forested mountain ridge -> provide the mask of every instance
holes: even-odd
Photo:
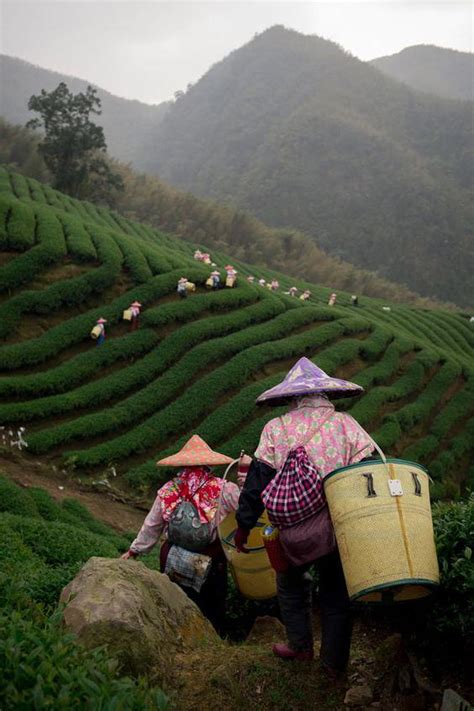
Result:
[[[341,50],[331,42],[274,26],[220,62],[171,107],[158,128],[146,169],[175,185],[199,195],[224,200],[248,210],[272,226],[295,227],[311,235],[324,250],[404,284],[421,293],[466,305],[474,268],[469,233],[472,215],[468,190],[472,176],[470,149],[471,116],[468,105],[415,92]]]
[[[406,48],[398,53],[373,59],[370,63],[393,78],[405,83],[415,89],[431,93],[446,98],[472,101],[474,97],[474,54],[430,45],[418,45]]]
[[[39,94],[42,88],[50,92],[61,82],[65,82],[72,93],[85,92],[89,84],[95,87],[102,104],[102,115],[95,117],[95,122],[104,128],[109,151],[117,159],[139,165],[147,153],[151,136],[169,106],[168,102],[152,105],[119,97],[83,79],[66,75],[37,66],[23,60],[5,55],[0,55],[0,92],[1,116],[11,123],[24,124],[33,117],[28,108],[28,100],[34,94]]]

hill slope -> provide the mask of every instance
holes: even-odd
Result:
[[[468,189],[471,182],[471,118],[469,106],[417,93],[386,76],[370,65],[353,58],[331,42],[274,26],[220,62],[172,106],[158,128],[146,168],[171,183],[199,195],[224,200],[249,210],[269,225],[299,228],[313,237],[322,248],[357,265],[380,271],[381,275],[403,283],[419,293],[466,305],[473,290],[474,257],[469,241],[472,212]]]
[[[75,201],[33,180],[2,170],[0,174],[0,371],[0,422],[9,427],[25,427],[29,454],[76,467],[82,474],[107,474],[111,465],[135,488],[154,486],[166,473],[155,470],[156,455],[175,449],[195,430],[211,444],[233,454],[254,449],[262,426],[276,411],[255,410],[254,401],[260,392],[279,381],[290,365],[304,353],[333,375],[352,378],[366,388],[366,394],[355,401],[342,403],[373,434],[387,453],[415,458],[428,465],[437,482],[436,494],[452,493],[472,479],[474,411],[473,332],[466,316],[440,311],[426,311],[398,305],[384,312],[381,300],[364,299],[358,311],[349,305],[348,294],[340,294],[338,307],[326,307],[328,290],[312,286],[313,298],[308,304],[282,293],[294,280],[278,274],[282,289],[276,293],[248,284],[243,277],[250,272],[268,279],[276,274],[260,268],[258,272],[233,259],[241,277],[236,288],[210,293],[203,287],[210,269],[193,261],[190,245],[85,202]],[[140,330],[130,333],[120,316],[134,298],[145,304]],[[108,319],[108,336],[104,345],[97,349],[88,335],[98,316]],[[183,272],[198,285],[197,292],[185,300],[176,298],[176,282]],[[214,251],[213,258],[222,267],[230,258]]]
[[[430,45],[419,45],[406,48],[396,54],[377,58],[371,61],[374,66],[393,78],[404,83],[417,90],[428,92],[444,98],[474,101],[474,54]]]
[[[157,105],[151,105],[118,97],[99,87],[95,87],[102,104],[102,114],[94,118],[94,122],[103,127],[109,152],[116,158],[125,162],[133,162],[139,167],[149,151],[149,141],[154,131],[169,107],[167,102]],[[39,94],[42,90],[51,91],[61,82],[65,82],[73,93],[84,92],[91,82],[39,67],[20,59],[0,54],[0,93],[1,115],[9,122],[23,125],[34,116],[27,108],[29,98],[34,94]]]

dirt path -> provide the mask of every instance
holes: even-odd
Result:
[[[0,472],[5,474],[16,483],[24,487],[40,487],[48,491],[55,500],[60,500],[73,497],[89,509],[94,517],[110,526],[119,532],[138,531],[152,502],[143,501],[136,505],[127,504],[113,499],[108,491],[98,492],[91,490],[90,485],[84,485],[60,470],[54,470],[43,463],[24,459],[20,455],[0,454]]]

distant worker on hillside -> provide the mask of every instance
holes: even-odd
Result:
[[[186,298],[187,296],[187,285],[188,281],[187,277],[181,277],[178,281],[177,287],[177,291],[178,295],[182,298]]]
[[[271,284],[271,290],[273,291],[277,291],[279,288],[279,283],[277,279],[272,279]]]
[[[351,305],[354,307],[358,307],[358,296],[353,294],[352,296],[351,294]]]
[[[212,281],[212,289],[215,290],[219,289],[221,280],[220,277],[220,273],[218,270],[214,270],[211,274],[210,277]]]
[[[138,535],[122,558],[126,559],[150,552],[157,543],[163,533],[167,536],[160,549],[160,569],[184,590],[220,632],[223,626],[227,588],[227,563],[217,533],[217,527],[226,516],[237,509],[241,486],[246,478],[241,477],[238,485],[213,475],[211,466],[231,464],[232,458],[214,451],[197,435],[193,435],[178,453],[156,462],[158,466],[179,468],[178,474],[159,489],[154,503]]]
[[[202,252],[198,249],[196,249],[194,253],[194,259],[200,261],[202,261]]]
[[[266,283],[266,280],[264,278],[260,278],[258,281],[258,284],[263,287],[265,287]]]
[[[237,276],[237,272],[232,265],[227,265],[226,267],[225,265],[226,275],[226,286],[230,288],[231,288],[235,286]]]
[[[291,287],[290,287],[288,292],[285,292],[285,294],[287,294],[295,298],[298,291],[297,287],[293,286]]]
[[[273,644],[273,654],[285,660],[311,660],[314,654],[311,615],[312,580],[309,570],[315,562],[319,575],[319,599],[322,619],[321,662],[329,677],[335,677],[346,669],[349,658],[352,628],[350,602],[332,525],[323,490],[323,478],[336,469],[357,463],[371,455],[374,446],[369,436],[349,414],[337,411],[329,398],[359,395],[364,390],[354,383],[331,377],[303,356],[290,370],[282,382],[258,396],[257,403],[278,406],[286,402],[290,408],[286,413],[269,421],[264,427],[240,496],[237,514],[238,528],[234,536],[235,546],[244,553],[249,534],[265,508],[279,538],[283,559],[288,564],[277,571],[277,591],[282,619],[286,628],[288,643]]]
[[[202,253],[202,259],[203,263],[210,265],[211,263],[211,258],[209,253]]]
[[[91,332],[91,337],[96,341],[96,345],[99,346],[103,344],[106,336],[105,331],[105,325],[107,322],[107,320],[101,317],[97,321]]]
[[[250,275],[248,276],[247,277],[247,282],[251,284],[253,284],[255,281],[255,277]]]
[[[312,292],[308,289],[307,289],[303,291],[299,298],[304,301],[309,300],[309,299],[311,296]]]
[[[336,304],[337,296],[337,295],[334,291],[330,296],[328,302],[328,306],[333,306]]]
[[[130,330],[133,331],[138,329],[139,325],[139,319],[142,305],[139,301],[134,301],[130,306],[131,315]]]

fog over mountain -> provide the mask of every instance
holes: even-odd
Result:
[[[473,101],[474,97],[474,55],[470,53],[457,51],[431,45],[421,45],[409,47],[394,55],[382,57],[372,60],[372,64],[388,75],[416,89],[447,98]]]

